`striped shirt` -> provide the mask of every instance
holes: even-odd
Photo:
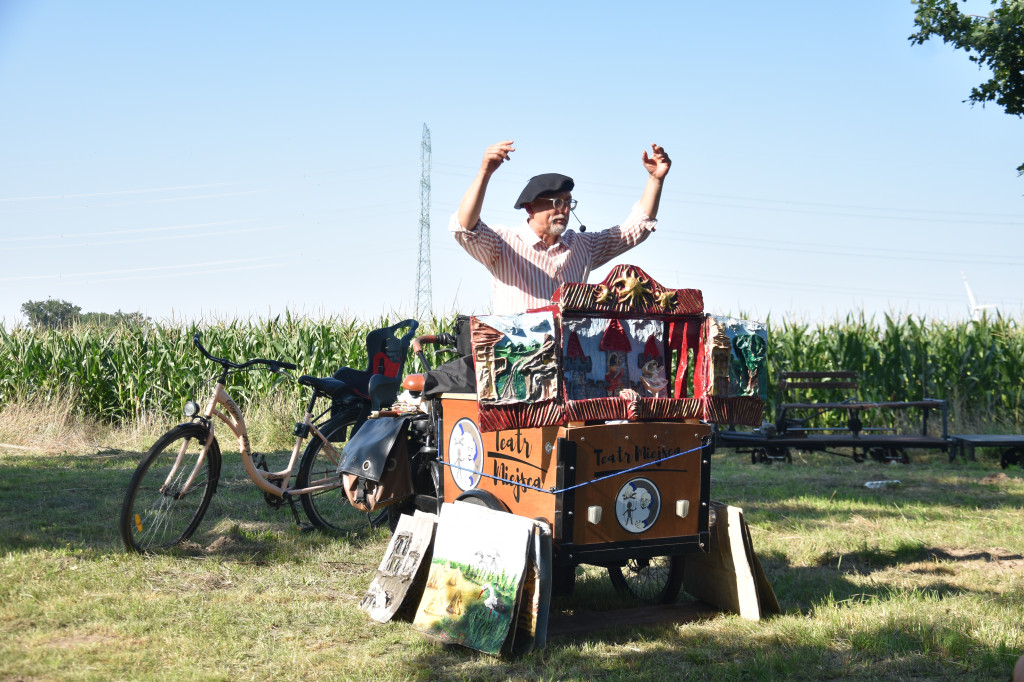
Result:
[[[656,223],[636,204],[627,218],[621,225],[598,231],[580,233],[568,229],[553,246],[548,247],[525,221],[516,228],[501,226],[490,227],[479,220],[473,230],[468,230],[459,224],[457,213],[452,216],[449,227],[459,244],[474,258],[483,264],[492,274],[493,314],[513,314],[548,305],[553,294],[562,283],[585,283],[591,271],[644,241],[655,229]]]

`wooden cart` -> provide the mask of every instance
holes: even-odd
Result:
[[[437,502],[467,501],[547,522],[553,530],[555,590],[565,592],[572,589],[577,564],[606,566],[615,585],[649,600],[674,601],[682,579],[682,554],[707,551],[712,515],[710,503],[711,422],[759,425],[763,411],[765,332],[704,314],[700,290],[664,288],[636,266],[617,266],[600,285],[563,284],[549,307],[512,317],[484,316],[472,319],[472,343],[478,391],[472,394],[444,394],[433,402],[433,476]]]

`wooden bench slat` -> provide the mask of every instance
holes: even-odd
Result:
[[[859,374],[855,371],[781,371],[778,378],[783,379],[791,377],[794,378],[841,378],[856,379]]]
[[[779,387],[787,390],[792,389],[858,389],[858,382],[783,382]]]
[[[930,408],[939,409],[945,401],[936,399],[931,400],[904,402],[883,402],[853,401],[833,403],[784,403],[779,406],[784,410],[795,409],[826,409],[865,410],[881,408],[899,409],[913,407]]]

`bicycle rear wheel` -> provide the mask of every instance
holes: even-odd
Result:
[[[201,462],[200,457],[209,431],[200,424],[183,424],[172,429],[155,443],[140,463],[131,480],[122,507],[119,526],[122,540],[127,550],[142,553],[169,548],[187,540],[200,524],[218,484],[221,465],[221,455],[218,444],[214,438]]]
[[[306,515],[316,528],[324,532],[337,535],[354,532],[369,527],[370,516],[351,507],[340,483],[340,476],[337,472],[340,463],[341,447],[337,456],[325,447],[322,440],[314,436],[308,444],[300,462],[296,483],[299,489],[324,484],[339,484],[335,487],[304,495],[300,497]],[[332,443],[345,440],[347,430],[355,421],[358,416],[358,411],[331,419],[336,422],[322,433]]]

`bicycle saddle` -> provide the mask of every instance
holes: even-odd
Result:
[[[300,384],[314,388],[318,392],[327,396],[334,397],[343,392],[351,392],[351,389],[344,381],[330,377],[320,378],[314,377],[307,375],[301,375],[298,380]]]

